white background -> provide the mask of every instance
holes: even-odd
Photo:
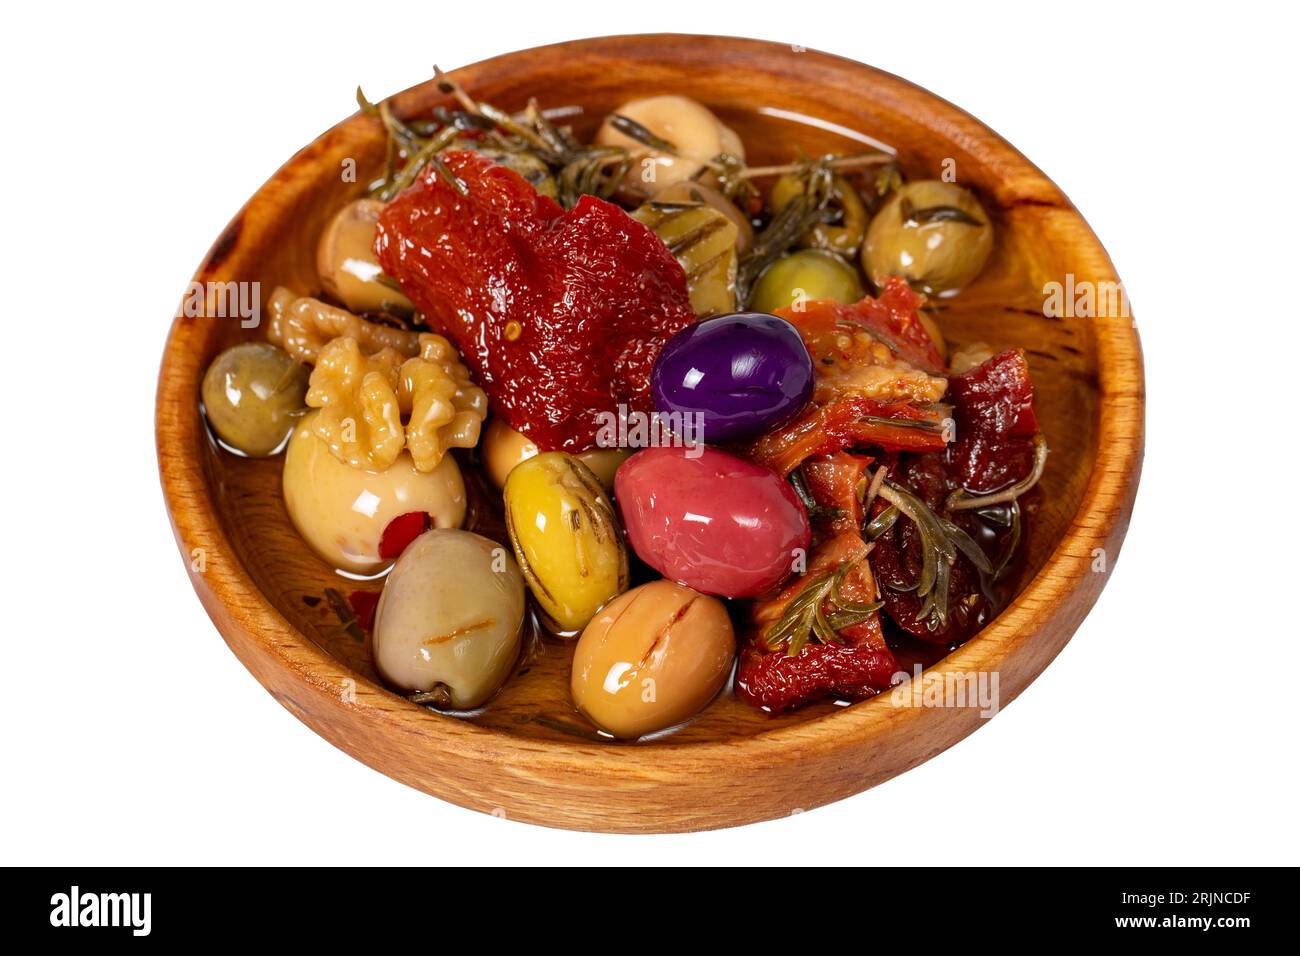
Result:
[[[269,2],[64,8],[48,3],[5,11],[4,52],[4,348],[2,364],[4,593],[0,858],[9,863],[685,863],[1296,863],[1297,637],[1294,567],[1296,461],[1291,390],[1296,362],[1295,24],[1269,19],[1285,6],[1101,4],[852,3],[848,4],[557,3],[547,8],[479,3],[315,4],[293,13]],[[358,82],[376,99],[425,79],[435,61],[448,68],[519,48],[578,36],[659,30],[740,33],[837,52],[902,75],[971,111],[1020,148],[1067,192],[1108,247],[1133,302],[1145,348],[1149,393],[1146,468],[1129,538],[1100,602],[1057,661],[987,728],[919,768],[841,804],[750,828],[695,835],[629,838],[550,831],[467,812],[398,785],[329,746],[273,701],[228,651],[197,602],[171,536],[157,479],[152,430],[154,381],[169,319],[187,280],[228,219],[287,156],[351,112]],[[879,843],[882,817],[894,825],[892,847]]]

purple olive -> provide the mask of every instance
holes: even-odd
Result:
[[[813,362],[795,326],[772,314],[748,312],[717,316],[692,325],[677,333],[663,348],[652,371],[651,386],[656,411],[666,414],[679,413],[694,417],[689,421],[702,424],[703,431],[688,436],[709,443],[721,443],[765,432],[788,422],[806,406],[813,389]]]

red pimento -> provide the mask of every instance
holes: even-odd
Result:
[[[398,516],[390,521],[382,533],[379,545],[379,558],[386,561],[396,560],[411,542],[431,526],[431,519],[427,512],[409,512]]]
[[[517,173],[471,150],[443,153],[444,167],[465,187],[463,193],[431,165],[416,183],[385,206],[378,223],[374,250],[386,273],[395,279],[432,326],[453,340],[499,415],[545,450],[581,451],[594,447],[604,413],[617,413],[620,403],[635,411],[652,412],[648,385],[652,364],[666,340],[693,320],[683,269],[653,232],[611,203],[586,195],[567,213],[557,202],[541,195]]]

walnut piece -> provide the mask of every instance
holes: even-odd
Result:
[[[431,473],[451,447],[471,448],[477,444],[488,407],[487,395],[473,383],[455,348],[442,336],[422,332],[417,339],[418,354],[406,359],[391,346],[367,356],[356,339],[346,336],[336,338],[321,347],[306,397],[307,405],[321,410],[313,422],[313,431],[339,460],[356,468],[383,472],[407,449],[418,471]]]
[[[413,357],[420,351],[417,332],[392,327],[369,321],[350,312],[311,297],[299,297],[284,287],[277,287],[268,302],[270,317],[267,330],[267,339],[283,348],[298,361],[314,365],[326,344],[341,337],[347,337],[356,341],[363,353],[372,354],[388,348],[405,357]]]

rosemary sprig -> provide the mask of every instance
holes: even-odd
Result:
[[[757,278],[770,263],[796,244],[807,231],[821,221],[831,199],[833,176],[825,160],[800,164],[795,174],[803,180],[803,189],[774,215],[771,221],[755,238],[749,253],[739,265],[736,284],[738,302],[746,302]]]
[[[800,465],[789,476],[789,481],[808,513],[810,520],[831,520],[841,517],[844,513],[842,508],[824,506],[817,503],[809,491]]]
[[[921,571],[913,587],[895,589],[915,592],[921,602],[917,621],[927,621],[932,631],[946,627],[951,569],[959,554],[964,555],[981,574],[994,575],[994,568],[981,548],[965,531],[947,519],[934,513],[915,493],[886,478],[879,491],[881,497],[914,523],[920,536],[922,559]]]
[[[865,525],[863,531],[863,536],[866,541],[873,542],[886,533],[895,525],[900,515],[899,509],[893,505],[889,505]]]
[[[841,594],[841,585],[848,572],[858,563],[854,560],[843,564],[812,579],[787,605],[778,621],[765,632],[764,640],[769,649],[776,650],[784,646],[789,657],[797,656],[811,639],[827,644],[842,645],[844,641],[837,631],[865,622],[883,606],[883,602],[864,603],[851,601]],[[830,603],[832,610],[828,613],[823,607]]]
[[[615,113],[610,116],[609,121],[611,126],[618,131],[653,150],[675,156],[677,152],[674,144],[656,134],[637,121],[624,115]]]

